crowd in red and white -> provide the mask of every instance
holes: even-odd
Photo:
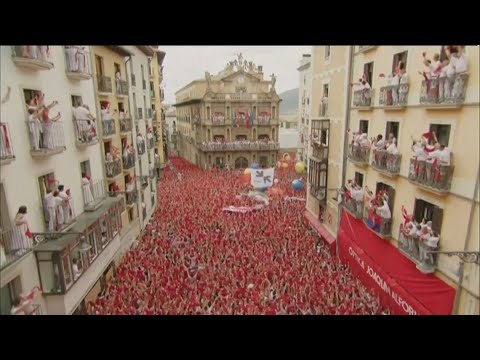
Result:
[[[358,314],[380,314],[389,312],[380,306],[379,300],[354,277],[347,266],[340,263],[303,216],[305,203],[288,201],[282,196],[272,197],[268,206],[260,210],[243,214],[222,212],[225,206],[253,206],[255,199],[238,195],[250,187],[240,181],[241,171],[202,170],[182,159],[171,158],[172,167],[166,167],[158,191],[160,205],[147,226],[136,247],[127,252],[114,277],[96,301],[88,303],[88,313],[93,314]],[[305,197],[305,190],[295,192],[290,185],[296,174],[290,169],[278,169],[274,187],[280,188],[286,196]]]

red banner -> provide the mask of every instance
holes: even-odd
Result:
[[[374,290],[381,300],[383,306],[390,307],[392,314],[403,315],[407,314],[416,315],[424,315],[428,314],[441,315],[451,314],[455,295],[455,290],[447,284],[432,274],[423,274],[417,270],[415,264],[401,254],[399,250],[367,229],[362,220],[356,219],[342,210],[342,218],[337,241],[339,241],[339,255],[341,260],[349,263],[354,274],[360,278],[363,284]]]

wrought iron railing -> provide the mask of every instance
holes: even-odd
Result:
[[[132,123],[131,118],[124,118],[119,120],[120,124],[120,132],[123,133],[129,132],[132,131]]]
[[[115,135],[116,131],[115,121],[114,119],[110,119],[108,120],[102,120],[103,128],[103,137],[107,137]]]
[[[437,266],[437,256],[435,252],[438,248],[438,246],[434,248],[429,246],[418,236],[409,234],[409,229],[404,228],[402,223],[400,226],[398,240],[398,247],[401,252],[417,265],[417,268],[424,273],[430,273],[434,272]]]
[[[62,123],[58,121],[39,122],[41,121],[39,119],[26,121],[27,128],[29,133],[30,143],[30,151],[33,153],[42,153],[50,151],[64,150],[66,149],[64,132]]]
[[[123,165],[124,169],[130,169],[134,167],[135,165],[135,155],[133,154],[128,154],[127,156],[123,158]]]
[[[33,247],[33,243],[31,238],[27,236],[27,226],[24,224],[20,225],[13,225],[12,229],[0,232],[0,252],[3,252],[3,254],[0,253],[0,269],[2,269],[29,253]]]
[[[83,144],[88,144],[97,143],[98,139],[95,123],[91,120],[81,120],[73,119],[74,128],[75,130],[76,142]]]
[[[116,159],[116,160],[109,161],[105,161],[106,172],[106,176],[109,178],[113,178],[119,175],[122,171],[121,163],[120,159]]]
[[[133,205],[137,202],[138,198],[138,193],[137,189],[133,189],[135,190],[127,191],[125,193],[126,197],[126,201],[127,205]]]
[[[360,219],[363,218],[364,201],[357,201],[351,198],[347,200],[346,200],[343,205],[353,216]]]
[[[369,107],[373,105],[373,101],[374,93],[373,89],[362,89],[364,90],[360,90],[354,91],[353,101],[353,105],[356,107]]]
[[[358,162],[356,163],[367,164],[368,166],[370,153],[370,148],[369,146],[365,146],[355,145],[350,144],[349,147],[348,158],[353,161]]]
[[[420,161],[412,158],[410,161],[409,180],[414,183],[431,189],[440,192],[448,192],[450,191],[454,168],[454,165],[445,165],[438,162],[437,163],[426,161]]]
[[[146,151],[145,140],[139,141],[137,139],[137,151],[139,156],[143,155],[145,152]]]
[[[393,85],[381,87],[380,91],[379,106],[392,107],[405,106],[407,105],[409,85],[407,84],[400,84],[398,85]]]
[[[465,99],[468,77],[468,73],[461,73],[450,77],[446,77],[422,81],[420,100],[420,104],[442,104],[446,105],[451,104],[455,105],[464,103]]]
[[[393,154],[389,153],[385,150],[374,149],[373,154],[371,166],[375,169],[389,173],[392,175],[397,175],[400,173],[401,159],[401,154]]]
[[[372,208],[365,207],[363,213],[363,219],[366,226],[378,234],[382,237],[391,237],[391,233],[392,219],[383,218],[377,214],[375,212]]]
[[[101,201],[106,198],[106,194],[105,187],[103,179],[99,179],[95,180],[91,180],[89,184],[83,184],[82,187],[84,203],[84,207],[88,209],[89,208],[95,207],[95,205]]]
[[[123,80],[117,79],[115,80],[116,84],[116,94],[119,95],[123,95],[128,96],[128,90],[129,90],[128,86],[128,82]]]
[[[98,88],[99,92],[108,93],[112,93],[112,83],[111,78],[103,75],[99,75],[97,79],[98,79]]]
[[[0,159],[3,160],[16,158],[15,157],[14,151],[13,147],[11,134],[10,132],[8,123],[2,122],[0,122]]]
[[[42,62],[47,63],[51,66],[53,66],[53,62],[51,54],[51,50],[49,46],[40,46],[30,45],[32,46],[24,45],[19,46],[12,46],[12,56],[15,57],[20,58],[37,60]]]
[[[84,47],[80,46],[65,46],[66,64],[66,69],[67,73],[74,73],[87,75],[91,75],[90,66],[90,55],[88,49]]]

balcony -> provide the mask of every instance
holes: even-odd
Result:
[[[106,197],[105,185],[103,179],[99,179],[95,180],[91,180],[88,184],[83,184],[82,186],[84,205],[84,211],[94,211],[99,208]]]
[[[153,136],[150,138],[149,139],[147,135],[147,146],[148,150],[154,149],[155,147],[155,140]]]
[[[379,105],[384,107],[385,110],[396,110],[401,109],[407,106],[408,95],[409,85],[407,84],[401,84],[397,85],[381,87],[380,92]]]
[[[116,95],[119,96],[128,96],[129,87],[128,86],[128,82],[123,80],[116,79]]]
[[[128,172],[132,170],[135,166],[135,155],[133,154],[128,154],[126,158],[125,156],[123,159],[123,164],[124,172]]]
[[[463,73],[461,74],[457,74],[451,77],[427,80],[422,81],[422,85],[420,99],[420,104],[428,106],[426,107],[432,109],[452,108],[459,107],[465,102],[466,87],[468,79],[468,73]]]
[[[155,97],[155,93],[154,90],[150,89],[150,97],[153,98]]]
[[[152,118],[152,109],[150,108],[146,108],[145,111],[146,118],[148,119]]]
[[[199,145],[200,149],[205,152],[226,151],[264,151],[279,150],[279,143],[274,143],[252,142],[243,142],[221,143],[217,143],[211,142],[213,143],[203,144]]]
[[[90,120],[78,120],[74,119],[73,122],[75,133],[76,145],[80,147],[85,147],[91,145],[97,144],[98,142],[97,132],[94,123]]]
[[[432,192],[439,195],[444,195],[450,192],[451,184],[453,176],[454,167],[453,165],[433,164],[432,162],[424,161],[419,161],[415,159],[410,159],[410,167],[408,179],[412,183],[418,186],[424,190]]]
[[[146,84],[146,80],[142,80],[142,86],[143,90],[146,90],[147,89]]]
[[[31,69],[40,70],[47,70],[52,69],[54,65],[52,60],[49,46],[12,46],[12,59],[15,64],[19,66]]]
[[[89,80],[92,76],[90,70],[90,55],[88,51],[84,47],[78,46],[65,46],[66,66],[66,75],[69,79],[76,80]]]
[[[354,217],[358,219],[362,219],[363,217],[363,213],[364,205],[363,201],[357,201],[351,198],[343,204],[345,210],[349,213]]]
[[[120,133],[122,134],[126,134],[132,131],[132,122],[130,118],[124,118],[119,120],[120,124]]]
[[[102,120],[103,128],[103,138],[109,138],[114,135],[116,134],[116,130],[115,121],[114,119],[111,119],[107,120]]]
[[[385,150],[373,149],[373,156],[371,165],[373,169],[379,172],[384,175],[391,177],[398,176],[400,174],[401,158],[401,154],[393,154],[389,153]]]
[[[139,178],[141,186],[143,190],[147,188],[149,183],[148,180],[148,176],[140,176]]]
[[[309,191],[312,196],[323,203],[326,203],[326,191],[325,187],[317,187],[313,184],[311,182],[310,186],[310,190]]]
[[[363,221],[366,227],[377,235],[383,239],[387,239],[391,238],[391,233],[392,219],[386,219],[381,217],[375,213],[374,213],[373,209],[369,209],[365,207],[363,213]]]
[[[0,165],[5,165],[13,161],[15,158],[13,147],[11,134],[10,132],[8,123],[2,122],[0,124]]]
[[[161,166],[160,158],[156,157],[155,158],[154,162],[155,168],[160,168]]]
[[[44,217],[46,230],[48,233],[52,233],[64,231],[74,224],[76,221],[76,215],[75,210],[74,201],[72,196],[68,196],[68,200],[64,201],[60,204],[56,205],[54,209],[49,209],[44,206]]]
[[[271,117],[269,116],[258,116],[257,120],[256,118],[256,123],[254,120],[254,123],[258,126],[270,126],[271,124]]]
[[[31,252],[33,248],[33,244],[32,240],[26,236],[27,227],[24,225],[16,226],[18,225],[11,225],[14,227],[12,229],[0,232],[0,251],[4,252],[4,254],[0,254],[0,270],[5,268],[21,258]]]
[[[107,95],[112,93],[112,83],[111,78],[106,76],[101,75],[97,77],[98,81],[98,89],[99,95]]]
[[[139,141],[137,139],[137,152],[139,156],[145,154],[146,149],[145,144],[145,140]]]
[[[358,166],[368,166],[369,164],[370,148],[369,146],[361,147],[363,146],[354,145],[350,144],[349,146],[348,159]]]
[[[155,170],[152,168],[150,168],[149,171],[149,178],[153,180],[154,179],[156,174],[155,175]]]
[[[131,74],[131,84],[134,88],[136,85],[136,79],[134,74]]]
[[[364,90],[360,90],[354,91],[353,104],[353,106],[357,108],[357,110],[370,110],[370,109],[373,104],[374,90],[372,89],[362,89]]]
[[[59,121],[40,122],[38,119],[33,121],[26,121],[27,129],[29,133],[30,143],[30,153],[33,158],[45,158],[62,152],[66,150],[64,133],[62,123]]]
[[[212,125],[215,126],[224,126],[225,124],[225,116],[223,115],[212,116]]]
[[[127,191],[125,192],[126,196],[126,200],[127,206],[131,207],[135,205],[137,203],[138,197],[138,192],[135,188],[134,190]]]
[[[398,240],[398,248],[400,252],[416,264],[417,269],[423,273],[434,273],[437,266],[437,255],[429,252],[438,251],[438,248],[434,248],[430,247],[421,240],[415,235],[410,235],[406,229],[403,229],[403,224],[400,225]]]
[[[105,161],[106,173],[107,178],[112,179],[113,179],[122,173],[122,170],[120,158],[115,160],[109,161]]]

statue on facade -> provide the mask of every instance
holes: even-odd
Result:
[[[209,72],[205,72],[205,76],[207,84],[207,88],[210,88],[211,86],[211,76]]]
[[[248,63],[248,68],[249,72],[254,72],[255,70],[255,64],[251,61],[249,62]]]
[[[275,89],[276,77],[273,72],[271,75],[271,91],[273,91]]]
[[[238,67],[241,67],[243,64],[243,57],[242,53],[238,53],[237,55],[238,59]]]
[[[227,63],[225,70],[228,72],[233,71],[234,62],[232,61],[231,61]]]

